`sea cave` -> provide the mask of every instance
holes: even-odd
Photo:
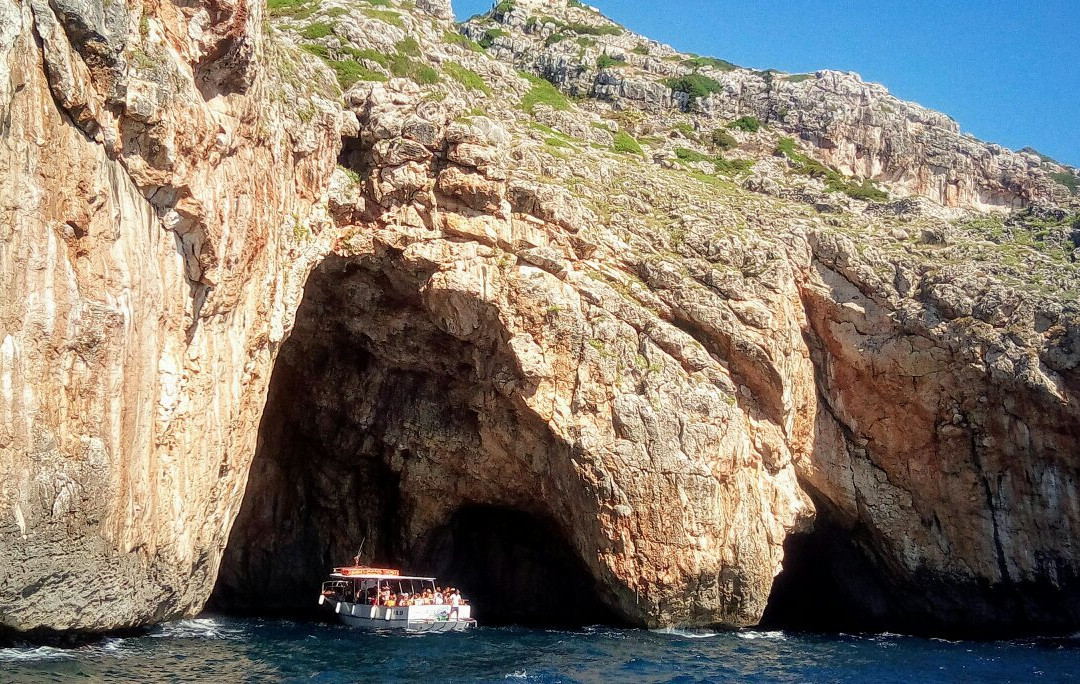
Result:
[[[372,259],[327,258],[310,276],[291,336],[283,343],[273,372],[246,493],[222,560],[208,610],[245,615],[316,617],[318,588],[332,567],[350,564],[362,544],[361,562],[437,576],[441,583],[460,588],[483,623],[572,626],[622,623],[587,564],[587,549],[576,548],[557,499],[547,495],[568,463],[568,447],[496,390],[501,364],[497,319],[481,321],[492,332],[479,342],[460,340],[427,314],[421,302],[425,274],[391,268],[398,256],[391,252]]]

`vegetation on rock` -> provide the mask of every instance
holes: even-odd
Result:
[[[707,98],[710,94],[722,92],[723,88],[721,84],[713,78],[695,73],[668,79],[665,82],[671,90],[687,94],[692,99]]]
[[[715,129],[710,136],[710,141],[712,145],[723,151],[731,149],[738,146],[738,141],[729,133],[725,130],[721,129]]]
[[[561,92],[545,79],[529,74],[520,74],[528,81],[531,87],[521,100],[519,107],[528,113],[533,114],[537,105],[545,105],[556,110],[569,110],[571,106],[570,101]]]
[[[620,153],[628,153],[644,155],[644,150],[638,141],[632,136],[624,131],[619,131],[614,135],[613,150]]]
[[[751,133],[755,133],[761,128],[762,124],[760,120],[753,116],[743,116],[734,120],[729,124],[729,128],[735,129]]]

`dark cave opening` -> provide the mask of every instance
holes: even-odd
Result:
[[[819,514],[818,522],[810,532],[788,536],[784,546],[783,570],[775,579],[761,623],[763,628],[816,632],[882,632],[887,626],[888,602],[881,585],[863,550],[859,548],[851,531],[831,521],[826,514]]]
[[[1008,581],[995,583],[909,570],[896,565],[897,561],[875,549],[873,531],[857,526],[853,527],[838,520],[828,505],[817,499],[818,518],[812,531],[787,538],[782,571],[776,578],[760,625],[765,628],[821,633],[894,633],[955,639],[994,639],[1071,634],[1080,614],[1080,582],[1068,572],[1060,573],[1057,583]]]
[[[618,624],[622,621],[599,600],[595,581],[553,522],[521,511],[491,506],[468,506],[457,510],[445,524],[432,531],[420,548],[417,559],[446,583],[460,588],[475,606],[475,616],[484,624],[494,625],[515,624],[573,627],[596,624]]]
[[[400,272],[387,272],[382,265],[331,256],[310,275],[292,334],[283,344],[273,371],[245,495],[225,549],[208,610],[232,614],[319,618],[318,591],[333,567],[350,564],[363,540],[362,563],[400,568],[405,573],[437,576],[443,585],[457,586],[470,600],[481,623],[574,626],[621,622],[600,600],[595,579],[573,547],[567,532],[546,515],[545,504],[520,491],[499,492],[499,478],[535,477],[499,443],[499,454],[487,454],[492,423],[503,426],[516,442],[551,446],[551,437],[515,415],[475,378],[485,372],[498,373],[497,358],[479,354],[429,321],[414,294],[423,284]],[[490,457],[499,460],[495,469],[472,466]],[[495,475],[479,479],[472,469],[494,471]],[[477,357],[491,367],[477,371]]]

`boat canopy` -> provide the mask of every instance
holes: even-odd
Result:
[[[378,568],[362,566],[354,566],[348,567],[335,568],[330,577],[337,579],[363,579],[386,580],[413,580],[434,582],[436,577],[407,576],[401,575],[398,570],[383,568]]]

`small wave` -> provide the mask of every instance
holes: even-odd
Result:
[[[744,630],[735,633],[739,638],[751,640],[759,640],[757,639],[784,641],[787,640],[787,636],[781,631],[765,631]]]
[[[223,639],[241,635],[244,630],[226,627],[214,619],[210,618],[196,618],[163,624],[147,635],[157,638],[184,638]]]
[[[719,636],[723,633],[704,629],[692,629],[671,627],[653,630],[654,633],[677,636],[685,638],[697,639],[702,638],[709,638]]]
[[[527,679],[528,677],[527,671],[522,670],[509,673],[504,676],[504,679]]]
[[[80,655],[76,650],[47,646],[37,647],[17,647],[0,649],[0,662],[26,662],[71,659]]]
[[[110,653],[115,653],[120,651],[125,641],[125,638],[105,638],[100,645],[101,650]]]

